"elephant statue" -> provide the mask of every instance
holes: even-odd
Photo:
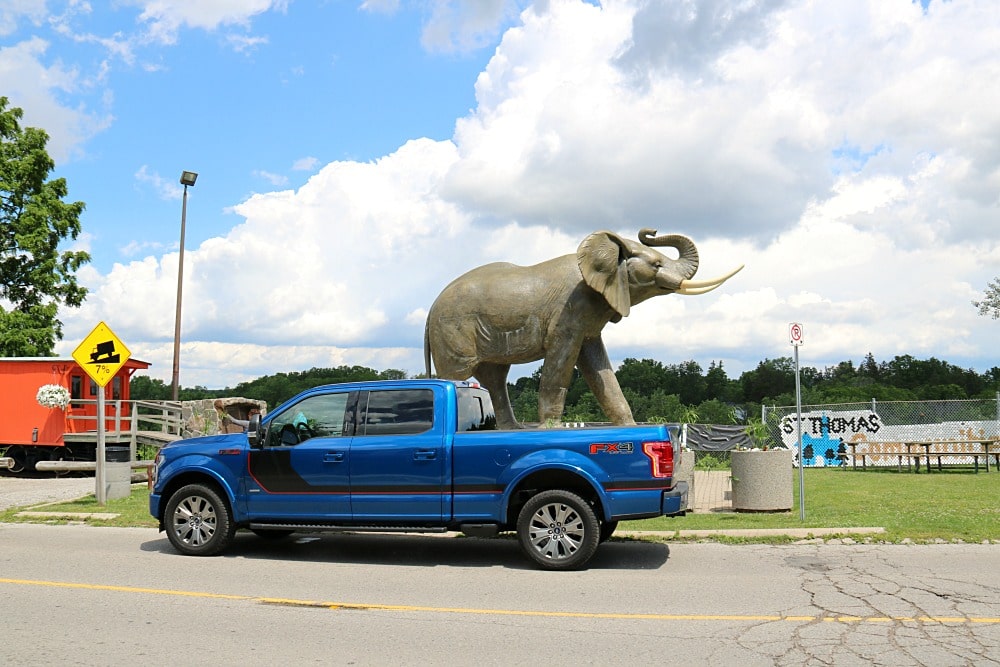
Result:
[[[579,245],[577,252],[526,267],[496,262],[473,269],[447,285],[430,308],[425,327],[424,354],[427,374],[430,378],[432,359],[439,377],[461,381],[474,376],[491,394],[499,428],[518,428],[507,390],[507,378],[511,365],[544,359],[540,375],[538,413],[543,425],[560,421],[573,371],[577,367],[610,421],[616,424],[635,424],[632,413],[615,375],[600,333],[606,325],[630,314],[631,307],[654,296],[674,293],[692,295],[711,291],[742,269],[742,265],[724,276],[709,281],[691,281],[700,263],[696,246],[688,237],[674,234],[658,236],[654,229],[641,229],[636,242],[608,231],[593,232]],[[676,260],[663,255],[654,247],[673,247],[680,253]]]

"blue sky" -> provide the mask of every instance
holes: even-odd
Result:
[[[721,361],[732,378],[766,358],[789,356],[788,322],[805,324],[802,364],[822,367],[873,353],[880,362],[901,354],[942,359],[981,371],[997,366],[997,325],[970,304],[1000,271],[996,213],[1000,203],[1000,5],[990,0],[911,2],[907,0],[644,1],[270,0],[125,0],[113,3],[21,0],[0,7],[0,92],[25,111],[24,124],[45,128],[71,199],[87,203],[80,243],[94,258],[79,276],[92,292],[83,309],[62,311],[66,338],[56,351],[67,355],[98,321],[106,322],[139,358],[154,363],[149,374],[170,381],[182,169],[200,173],[188,199],[181,384],[222,387],[265,374],[344,364],[422,371],[422,318],[444,284],[474,266],[497,260],[528,264],[573,251],[588,232],[606,228],[634,239],[640,227],[687,234],[699,245],[702,279],[746,263],[744,271],[709,296],[665,297],[641,305],[604,335],[612,359],[653,358],[668,363]]]

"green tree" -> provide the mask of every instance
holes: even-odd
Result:
[[[699,422],[705,424],[728,424],[733,422],[733,407],[716,399],[711,399],[702,402],[696,406],[696,411],[699,417]]]
[[[972,304],[979,309],[979,314],[984,316],[989,315],[994,319],[1000,319],[1000,278],[996,278],[989,283],[987,288],[981,301],[973,301]]]
[[[163,380],[153,378],[143,375],[134,375],[130,381],[130,396],[132,400],[170,400],[172,395],[172,390],[171,386],[165,384]]]
[[[516,419],[520,422],[534,423],[539,421],[538,406],[538,395],[537,388],[526,385],[515,395],[511,395],[512,406]]]
[[[0,301],[0,356],[50,356],[56,342],[62,338],[62,323],[57,317],[59,304],[79,308],[88,291],[77,284],[75,272],[91,259],[87,252],[60,250],[59,246],[66,239],[75,240],[81,231],[79,218],[84,208],[83,202],[68,203],[62,200],[69,194],[63,178],[47,180],[55,165],[45,149],[49,136],[41,128],[21,128],[22,109],[8,107],[7,97],[0,97]]]
[[[639,394],[648,394],[657,389],[667,391],[667,386],[670,381],[666,370],[661,362],[650,359],[639,360],[632,358],[625,358],[615,374],[623,391],[631,390]]]
[[[777,359],[766,359],[758,364],[757,368],[743,373],[740,379],[746,400],[758,403],[774,399],[783,394],[794,393],[795,379],[794,363],[790,357],[782,357]]]

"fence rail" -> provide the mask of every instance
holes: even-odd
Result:
[[[129,400],[105,401],[105,413],[103,417],[96,414],[73,414],[65,417],[79,424],[62,435],[65,443],[96,443],[97,437],[98,419],[104,419],[106,441],[121,444],[129,443],[130,459],[135,461],[138,445],[150,445],[158,447],[181,437],[183,422],[183,411],[181,402],[171,401]],[[96,399],[74,400],[77,405],[97,405]]]

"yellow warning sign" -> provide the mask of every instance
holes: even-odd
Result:
[[[103,387],[114,377],[117,372],[130,358],[131,353],[104,322],[100,322],[72,353],[73,357],[94,381],[98,386]]]

